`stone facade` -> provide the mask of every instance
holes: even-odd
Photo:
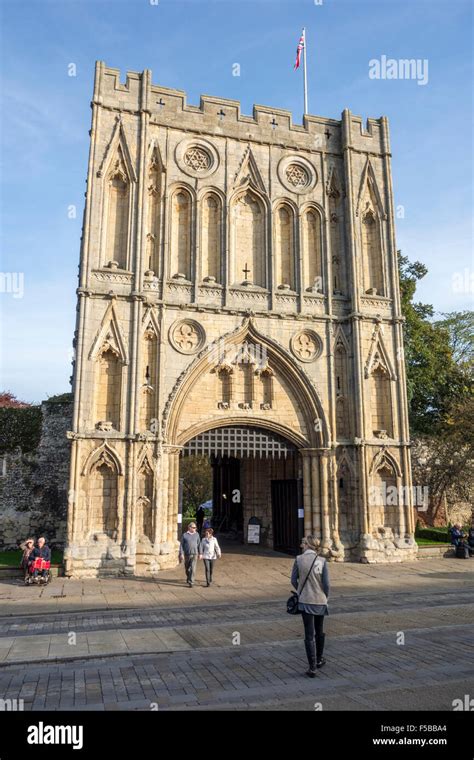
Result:
[[[297,450],[296,475],[303,480],[305,530],[319,534],[327,557],[396,562],[415,555],[412,503],[372,503],[373,488],[411,486],[408,425],[387,118],[369,119],[366,126],[346,109],[340,121],[307,115],[302,126],[294,125],[288,111],[256,105],[252,117],[241,115],[239,102],[204,96],[199,106],[187,105],[185,93],[151,84],[151,72],[129,73],[123,85],[118,71],[98,62],[92,105],[91,144],[81,257],[76,337],[75,391],[66,571],[73,574],[156,572],[177,562],[179,454],[191,439],[212,428],[239,426],[259,428],[288,441]]]
[[[25,453],[19,447],[14,451],[4,453],[0,458],[0,550],[14,549],[28,536],[37,537],[44,534],[50,546],[63,548],[66,537],[67,507],[68,502],[67,494],[70,464],[70,442],[66,440],[66,432],[71,428],[73,405],[72,401],[46,401],[41,404],[42,423],[40,440],[36,449]]]

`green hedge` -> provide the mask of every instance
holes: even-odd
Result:
[[[436,542],[446,543],[450,543],[450,536],[448,532],[448,528],[417,528],[415,534],[415,538],[420,538]]]
[[[0,567],[19,567],[20,565],[22,554],[22,550],[19,549],[15,550],[11,550],[0,552]],[[52,565],[61,565],[63,562],[63,551],[54,549],[52,551]]]
[[[19,446],[24,453],[34,451],[38,446],[41,434],[42,414],[40,405],[30,407],[20,408],[4,407],[0,408],[0,454],[13,451]]]

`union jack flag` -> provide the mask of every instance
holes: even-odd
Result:
[[[298,69],[300,65],[301,53],[304,48],[305,44],[305,35],[303,30],[297,47],[296,56],[296,62],[295,60],[294,70]]]

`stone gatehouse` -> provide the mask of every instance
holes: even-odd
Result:
[[[181,457],[198,453],[211,456],[214,469],[214,519],[221,525],[245,527],[250,515],[259,519],[265,543],[283,551],[296,551],[302,530],[319,535],[325,555],[337,560],[398,561],[415,557],[413,511],[409,502],[369,498],[371,493],[411,485],[408,422],[394,221],[389,135],[386,117],[363,121],[346,109],[339,120],[307,115],[302,125],[293,124],[289,111],[256,105],[252,116],[243,115],[237,101],[203,96],[199,106],[187,105],[185,92],[152,84],[150,70],[129,73],[123,85],[118,70],[97,63],[92,108],[92,125],[78,295],[70,489],[66,572],[85,576],[100,573],[153,573],[176,562],[179,524],[179,474]]]

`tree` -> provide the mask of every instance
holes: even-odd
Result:
[[[0,408],[26,408],[32,406],[25,402],[20,401],[9,391],[0,392]]]
[[[472,394],[472,382],[468,358],[470,354],[472,368],[472,327],[474,316],[472,312],[453,313],[445,315],[443,320],[435,321],[433,306],[414,301],[417,282],[427,274],[427,268],[420,262],[411,262],[399,252],[398,256],[402,310],[405,317],[404,330],[405,355],[410,426],[413,434],[442,435],[444,427],[450,416],[452,406],[462,400],[467,400]]]
[[[472,371],[474,364],[474,312],[466,311],[443,314],[441,319],[435,320],[433,306],[413,302],[417,282],[427,274],[427,268],[419,262],[412,263],[399,254],[400,287],[403,313],[405,317],[404,332],[410,427],[414,441],[412,459],[414,482],[428,487],[429,500],[428,511],[419,515],[430,524],[449,521],[452,505],[462,503],[468,507],[474,496],[474,388]]]
[[[188,456],[182,458],[180,462],[180,477],[183,478],[183,514],[187,513],[194,516],[199,505],[212,498],[212,469],[208,457],[200,456]]]

